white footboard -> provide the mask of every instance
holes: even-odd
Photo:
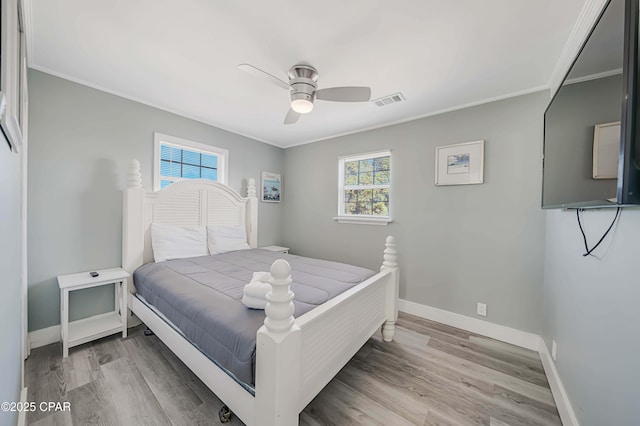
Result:
[[[297,322],[302,332],[301,380],[301,392],[297,410],[302,411],[310,402],[380,327],[385,320],[385,293],[391,274],[388,270],[375,276],[370,280],[354,288],[350,292],[332,300],[330,304],[324,304],[299,318]]]
[[[265,426],[294,426],[298,424],[298,415],[375,332],[382,325],[383,340],[390,341],[393,337],[397,315],[398,281],[397,257],[394,237],[387,237],[384,260],[380,273],[298,318],[294,320],[293,293],[289,290],[290,268],[287,262],[281,259],[275,262],[271,269],[273,290],[268,296],[265,325],[258,331],[256,361],[256,423]]]

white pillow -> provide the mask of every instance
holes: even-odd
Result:
[[[175,259],[203,256],[208,255],[206,227],[200,226],[181,226],[165,224],[152,223],[151,228],[151,235],[154,258],[156,262]]]
[[[208,241],[208,247],[211,255],[225,253],[231,251],[250,249],[250,247],[247,242],[247,236],[245,228],[243,225],[230,226],[231,225],[213,225],[207,227]]]

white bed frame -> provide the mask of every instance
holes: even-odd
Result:
[[[129,295],[129,309],[142,320],[247,426],[283,426],[298,425],[299,414],[380,327],[385,341],[392,341],[397,316],[398,282],[399,275],[394,237],[387,237],[384,260],[378,274],[301,316],[294,319],[293,294],[290,289],[291,273],[289,264],[283,259],[276,260],[271,269],[273,291],[269,294],[264,325],[257,332],[255,397],[211,361],[136,297]],[[131,274],[138,266],[154,260],[149,237],[151,222],[183,225],[246,224],[248,244],[257,248],[257,199],[254,179],[249,179],[246,199],[225,185],[203,180],[192,180],[175,183],[157,192],[145,192],[141,184],[140,163],[133,159],[129,164],[127,184],[123,201],[123,268]]]

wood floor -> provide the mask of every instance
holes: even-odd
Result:
[[[492,426],[545,425],[562,425],[537,353],[409,315],[400,313],[395,342],[383,343],[378,335],[371,339],[348,364],[306,408],[300,416],[300,425],[488,425]],[[26,364],[28,401],[71,402],[71,411],[29,413],[27,420],[30,425],[220,425],[217,413],[222,403],[179,359],[154,336],[144,336],[142,327],[138,327],[125,339],[113,336],[70,349],[69,357],[63,360],[59,343],[33,350]],[[235,416],[230,424],[242,425]]]

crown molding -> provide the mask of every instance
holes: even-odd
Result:
[[[583,45],[585,40],[605,6],[608,0],[586,0],[586,1],[573,27],[569,37],[552,72],[547,85],[550,89],[550,95],[553,96],[561,84],[565,76]]]

